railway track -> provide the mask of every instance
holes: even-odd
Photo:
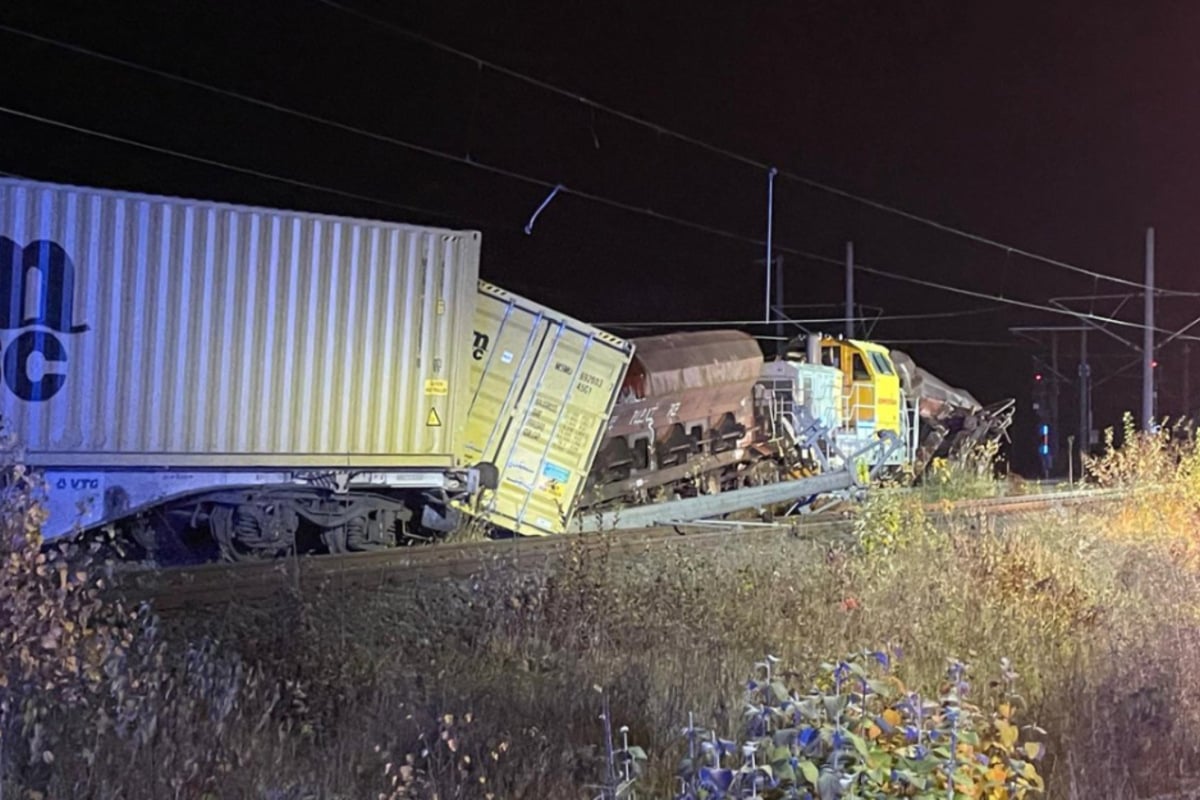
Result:
[[[251,601],[312,587],[337,588],[384,586],[423,580],[466,578],[484,572],[529,572],[554,566],[579,548],[605,548],[612,557],[632,557],[649,549],[685,542],[688,547],[717,547],[728,543],[732,537],[752,537],[757,543],[783,538],[830,542],[852,534],[853,517],[834,513],[791,518],[777,523],[738,521],[697,522],[610,533],[565,535],[544,538],[454,543],[339,555],[308,556],[267,561],[157,569],[131,569],[114,574],[110,592],[131,602],[150,601],[158,611],[173,611],[219,604]],[[1112,490],[1078,490],[1040,495],[1026,495],[930,504],[926,509],[935,520],[970,519],[983,525],[988,519],[1007,515],[1075,508],[1119,500],[1125,494]]]

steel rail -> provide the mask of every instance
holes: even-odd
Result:
[[[259,562],[220,563],[160,569],[140,568],[114,572],[108,593],[133,603],[148,601],[159,611],[174,611],[268,598],[281,592],[299,594],[303,589],[383,586],[422,580],[463,579],[482,574],[528,574],[563,563],[580,547],[623,558],[675,544],[693,548],[711,548],[730,543],[734,537],[761,543],[790,539],[831,543],[852,536],[854,517],[832,513],[790,518],[773,525],[720,521],[709,524],[701,522],[623,531],[561,535],[552,537],[441,544],[337,555],[293,557]],[[1036,513],[1121,500],[1127,493],[1117,490],[1077,490],[1067,492],[927,503],[926,511],[937,525],[956,519],[980,521],[1009,514]]]

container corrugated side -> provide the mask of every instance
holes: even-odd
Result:
[[[476,304],[470,376],[471,398],[463,441],[463,459],[470,463],[490,462],[499,469],[499,485],[474,513],[491,523],[524,535],[542,535],[565,532],[595,456],[632,353],[630,343],[482,281]]]
[[[475,233],[0,179],[0,344],[4,351],[0,409],[34,464],[222,467],[335,466],[451,466],[465,408],[468,352],[458,345],[471,333],[480,243]]]

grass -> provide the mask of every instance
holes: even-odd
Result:
[[[118,798],[594,798],[605,769],[602,707],[649,756],[637,787],[639,798],[672,798],[688,719],[733,738],[742,726],[746,678],[768,652],[800,687],[830,658],[888,644],[904,650],[895,672],[907,686],[935,693],[944,680],[947,656],[962,659],[979,682],[1010,658],[1024,702],[1020,717],[1046,728],[1048,752],[1040,767],[1050,798],[1149,798],[1200,782],[1200,673],[1192,665],[1200,640],[1200,546],[1195,527],[1200,511],[1200,456],[1192,442],[1130,436],[1128,445],[1091,465],[1098,482],[1135,489],[1132,499],[1099,512],[1022,516],[981,534],[965,522],[936,529],[925,520],[921,502],[894,494],[868,504],[858,528],[860,546],[842,548],[781,537],[698,551],[682,536],[675,547],[627,557],[566,542],[567,567],[518,579],[485,566],[471,581],[433,582],[384,591],[307,587],[304,596],[165,620],[98,607],[85,585],[69,603],[38,588],[35,606],[20,606],[16,587],[54,587],[54,569],[36,581],[37,563],[21,561],[25,582],[0,595],[0,626],[6,647],[44,638],[46,626],[8,629],[8,622],[77,602],[90,610],[80,638],[35,654],[34,680],[15,681],[30,668],[0,652],[7,678],[4,798],[28,796]],[[10,528],[30,509],[10,499],[11,512],[0,514]]]

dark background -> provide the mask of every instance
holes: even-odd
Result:
[[[641,118],[789,171],[1026,249],[1109,274],[1141,280],[1144,227],[1157,228],[1159,284],[1175,289],[1200,290],[1192,258],[1200,244],[1200,47],[1200,5],[1189,3],[812,2],[655,4],[339,0],[348,6]],[[80,127],[306,183],[304,188],[0,113],[0,172],[47,180],[483,230],[483,277],[594,323],[754,320],[763,314],[763,247],[565,194],[554,198],[528,237],[522,230],[547,188],[252,105],[0,30],[0,105]],[[766,235],[766,175],[758,170],[513,78],[314,0],[264,3],[208,0],[201,2],[9,2],[0,7],[0,23],[305,111],[334,121],[753,239]],[[905,220],[781,178],[775,184],[775,243],[839,259],[849,238],[863,264],[1043,305],[1049,297],[1127,290]],[[970,316],[881,321],[872,336],[907,349],[927,368],[987,401],[1013,395],[1021,404],[1012,460],[1026,471],[1034,463],[1033,358],[1044,350],[1009,333],[1012,325],[1074,324],[1072,320],[859,274],[858,299],[891,315],[992,308]],[[786,300],[793,305],[840,303],[844,277],[837,266],[786,256]],[[1115,423],[1121,410],[1141,408],[1136,367],[1096,388],[1096,427]],[[1183,351],[1175,345],[1160,353],[1160,412],[1177,416],[1191,407],[1180,394]],[[1095,373],[1100,380],[1134,354],[1097,333]],[[1200,313],[1198,300],[1178,297],[1159,303],[1163,327],[1180,326]],[[1074,429],[1074,387],[1063,388],[1064,428]],[[1077,333],[1063,341],[1063,366],[1073,376]],[[1141,301],[1134,298],[1121,315],[1137,322]]]

